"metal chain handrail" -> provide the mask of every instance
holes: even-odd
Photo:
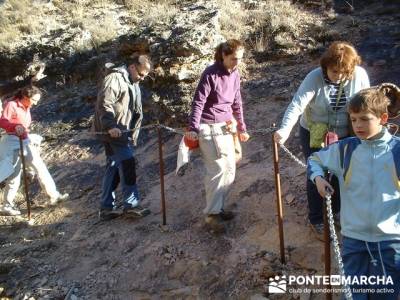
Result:
[[[134,132],[138,130],[150,129],[159,127],[171,132],[184,136],[185,134],[185,128],[174,128],[161,124],[148,124],[150,125],[141,126],[140,128],[136,128],[127,130],[121,130],[122,133],[127,133]],[[71,135],[83,134],[94,135],[107,135],[109,132],[86,131],[74,130],[70,130],[65,132],[53,134],[45,133],[41,135],[46,136],[50,136]],[[276,130],[276,127],[272,126],[271,127],[265,128],[256,129],[246,131],[249,133],[255,134],[260,133],[265,134],[270,133]],[[233,134],[235,132],[222,132],[224,133],[202,134],[198,135],[201,137],[217,136]]]
[[[339,270],[342,280],[344,280],[345,296],[346,299],[353,300],[351,290],[346,281],[345,276],[344,267],[340,251],[339,243],[334,225],[334,220],[332,208],[331,195],[327,193],[326,199],[326,203],[328,220],[330,231],[330,235],[333,241],[333,248],[335,255],[336,260],[338,264]],[[301,166],[306,168],[307,166],[298,158],[285,146],[279,143],[277,144],[297,163]]]
[[[140,128],[136,128],[127,130],[121,130],[122,133],[125,133],[134,132],[138,130],[142,130],[152,128],[157,126],[157,124],[148,124],[150,125],[141,126]],[[94,134],[99,135],[104,134],[102,135],[110,134],[107,132],[101,132],[89,131],[86,133],[90,134]]]
[[[326,202],[327,214],[328,218],[328,222],[330,231],[330,235],[333,242],[333,248],[335,255],[336,260],[338,264],[339,270],[339,272],[341,276],[342,282],[344,281],[344,285],[345,291],[344,293],[347,300],[351,300],[353,299],[352,295],[351,290],[345,279],[345,275],[343,262],[340,251],[339,243],[334,224],[334,219],[332,207],[332,201],[331,196],[329,193],[325,196]]]
[[[305,168],[307,168],[306,164],[305,164],[290,151],[287,147],[282,144],[278,143],[278,144],[292,159],[301,166]]]
[[[265,134],[270,133],[276,130],[276,128],[275,126],[271,126],[267,128],[255,129],[251,130],[247,130],[247,133],[255,134],[257,133],[261,133]],[[160,127],[174,133],[179,134],[183,136],[185,133],[185,129],[183,128],[172,128],[165,125],[159,124]],[[199,134],[199,137],[203,138],[205,137],[214,136],[218,136],[234,134],[236,132],[225,132],[221,133],[203,134]]]
[[[87,130],[70,130],[60,133],[54,133],[52,134],[48,132],[45,132],[39,135],[46,137],[51,137],[65,135],[76,135],[80,134],[95,135],[107,135],[110,133],[106,132],[99,132]],[[126,133],[133,132],[137,130],[143,130],[155,127],[158,125],[156,124],[151,124],[143,126],[139,128],[132,129],[128,130],[121,130],[121,133]]]

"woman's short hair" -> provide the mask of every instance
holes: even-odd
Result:
[[[37,94],[42,95],[42,91],[38,87],[31,85],[19,90],[15,95],[15,98],[20,99],[24,99],[22,98],[26,97],[30,98]]]
[[[214,58],[216,62],[223,62],[223,55],[227,56],[228,55],[232,54],[239,50],[243,50],[245,48],[244,47],[240,41],[235,39],[230,39],[225,42],[221,43],[216,47],[215,51]]]
[[[336,67],[340,69],[346,79],[352,79],[356,65],[361,65],[361,58],[356,50],[353,45],[347,42],[337,41],[333,42],[322,56],[320,62],[322,68],[325,76],[327,76],[327,69],[331,67]]]

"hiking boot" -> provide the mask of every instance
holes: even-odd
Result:
[[[314,234],[314,235],[318,240],[323,242],[325,241],[324,236],[324,225],[323,223],[313,224],[310,223],[310,225],[311,229]]]
[[[20,210],[19,210],[14,207],[7,205],[5,206],[3,206],[0,211],[0,214],[4,216],[17,216],[21,215],[21,214]]]
[[[114,219],[120,216],[121,216],[121,214],[120,212],[110,208],[101,208],[99,212],[99,219],[102,221],[106,221]]]
[[[207,228],[215,233],[221,233],[225,232],[226,229],[224,224],[223,223],[224,220],[221,218],[220,214],[211,214],[213,215],[208,215],[205,219],[206,228]]]
[[[128,217],[141,218],[146,216],[150,214],[151,213],[150,209],[146,208],[141,207],[143,206],[138,205],[134,207],[125,207],[123,210],[123,215]]]
[[[233,212],[231,211],[226,211],[222,209],[220,213],[219,214],[220,218],[224,221],[228,221],[233,219],[235,216]]]
[[[50,205],[54,206],[55,205],[56,205],[61,202],[64,201],[69,198],[69,194],[67,193],[63,193],[65,194],[60,194],[55,198],[51,198],[50,201]]]

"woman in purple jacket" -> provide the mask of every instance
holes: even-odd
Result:
[[[190,140],[198,140],[200,149],[206,168],[205,184],[206,194],[206,207],[203,211],[206,215],[206,224],[215,231],[224,231],[225,227],[223,221],[230,220],[234,217],[233,213],[223,209],[230,187],[234,180],[236,167],[233,133],[237,128],[231,129],[230,123],[237,123],[238,136],[240,141],[245,142],[249,139],[243,117],[242,101],[240,89],[240,77],[237,67],[243,58],[244,46],[237,40],[232,39],[218,45],[215,52],[215,63],[204,70],[194,96],[189,123],[189,130],[186,134],[186,138]]]

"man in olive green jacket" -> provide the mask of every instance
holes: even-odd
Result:
[[[101,206],[99,215],[101,220],[106,220],[111,219],[119,215],[115,210],[115,191],[119,182],[121,183],[124,203],[124,214],[140,217],[148,215],[151,210],[141,207],[136,182],[135,161],[133,151],[133,146],[136,145],[142,118],[142,111],[141,94],[139,86],[139,82],[147,76],[151,69],[151,64],[149,59],[146,55],[142,55],[135,58],[128,66],[124,66],[112,69],[110,73],[105,77],[98,93],[97,101],[95,110],[94,127],[97,132],[103,132],[103,134],[98,134],[98,139],[104,144],[107,161],[106,170],[102,185]]]

